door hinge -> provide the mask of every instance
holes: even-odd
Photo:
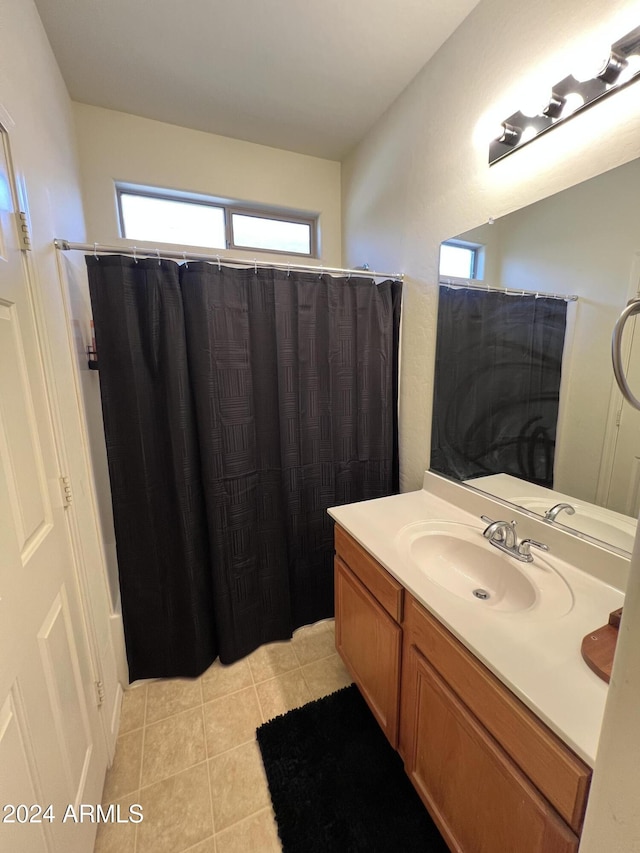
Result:
[[[620,427],[621,421],[622,409],[619,409],[616,414],[616,418],[615,423],[616,427]]]
[[[105,692],[104,685],[102,681],[98,680],[99,681],[95,681],[96,694],[97,700],[97,706],[100,707],[104,704],[105,696]]]
[[[19,246],[21,250],[30,251],[32,247],[30,230],[26,213],[22,211],[18,211],[16,215],[18,235]]]
[[[63,507],[66,509],[73,503],[73,497],[72,490],[70,482],[70,478],[67,476],[60,476],[60,483]]]

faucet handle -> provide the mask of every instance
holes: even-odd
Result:
[[[529,557],[531,556],[530,548],[532,546],[544,551],[550,551],[549,546],[543,543],[528,538],[524,538],[520,543],[518,547],[518,551],[522,556]]]
[[[483,522],[488,525],[494,523],[494,520],[484,515],[479,516]]]

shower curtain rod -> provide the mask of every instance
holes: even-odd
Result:
[[[507,288],[493,288],[486,285],[482,285],[472,280],[456,279],[440,279],[440,286],[461,289],[474,289],[486,292],[491,292],[500,293],[517,296],[532,296],[557,299],[568,302],[574,302],[579,300],[578,295],[565,295],[539,291],[531,291]]]
[[[122,254],[134,257],[146,257],[182,260],[186,262],[191,261],[200,261],[217,262],[219,266],[223,264],[273,268],[295,271],[316,272],[322,274],[357,276],[398,280],[403,280],[405,274],[399,273],[384,273],[370,270],[366,268],[354,269],[326,267],[327,266],[276,262],[270,262],[228,257],[216,254],[204,254],[147,248],[138,246],[111,246],[94,243],[77,243],[63,239],[57,238],[53,241],[56,249],[60,251],[82,251],[97,254]]]

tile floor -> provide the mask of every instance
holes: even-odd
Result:
[[[333,619],[296,630],[291,641],[264,646],[246,658],[226,668],[217,662],[197,680],[158,680],[129,688],[125,693],[115,758],[106,778],[102,805],[120,804],[120,813],[127,816],[130,803],[142,804],[144,817],[141,823],[100,824],[94,853],[277,853],[281,851],[255,731],[262,722],[350,684],[351,679],[335,651]]]

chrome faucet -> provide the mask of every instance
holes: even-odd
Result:
[[[488,524],[482,535],[488,539],[491,544],[518,560],[525,562],[532,562],[531,545],[547,552],[549,548],[546,544],[527,538],[518,543],[516,528],[516,522],[495,521],[485,516],[481,516],[481,520]]]
[[[554,522],[561,511],[566,511],[569,516],[575,514],[575,508],[571,504],[562,502],[555,505],[545,513],[544,519],[550,522]]]

